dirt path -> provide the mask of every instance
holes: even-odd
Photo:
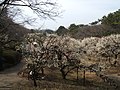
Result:
[[[5,70],[1,72],[0,73],[0,90],[9,90],[13,85],[14,84],[17,82],[21,81],[23,79],[21,78],[16,74],[24,67],[25,64],[24,61],[22,61],[17,65],[15,66]]]
[[[106,76],[108,76],[112,79],[113,79],[116,84],[120,87],[120,76],[117,75],[119,74],[113,74],[109,75]]]
[[[20,61],[22,62],[17,65],[11,68],[5,70],[1,72],[0,73],[0,90],[11,90],[11,89],[14,85],[15,83],[20,82],[25,82],[23,81],[24,79],[19,77],[17,74],[25,65],[25,62],[24,61]],[[119,76],[116,74],[112,75],[107,75],[112,78],[116,81],[119,86],[120,84],[120,76]]]

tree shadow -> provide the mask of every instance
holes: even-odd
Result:
[[[5,74],[16,73],[16,76],[18,72],[25,66],[25,63],[22,59],[19,63],[14,66],[11,67],[4,70],[0,72],[1,74]]]

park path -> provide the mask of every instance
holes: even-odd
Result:
[[[111,75],[106,75],[109,77],[114,80],[114,81],[120,88],[120,75],[116,74],[109,74]]]
[[[20,63],[13,67],[12,67],[0,72],[0,90],[7,90],[11,89],[14,84],[23,80],[23,79],[18,76],[17,73],[25,66],[25,62],[22,60]]]

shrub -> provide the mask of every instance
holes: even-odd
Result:
[[[11,50],[3,50],[2,56],[6,59],[4,63],[5,64],[5,68],[11,66],[12,66],[20,62],[21,58],[21,54],[15,51]]]

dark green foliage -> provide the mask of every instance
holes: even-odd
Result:
[[[6,67],[8,67],[12,66],[20,62],[21,58],[21,54],[15,51],[11,50],[3,50],[2,57],[6,58],[5,59],[4,64],[6,69]]]
[[[77,30],[79,27],[78,25],[72,24],[71,24],[68,29],[70,30],[68,31],[74,34]]]
[[[120,34],[120,8],[119,10],[113,13],[108,14],[108,16],[103,16],[103,17],[102,19],[98,19],[98,20],[91,23],[89,24],[91,25],[87,25],[81,24],[80,25],[72,24],[68,27],[67,34],[69,35],[74,38],[78,39],[82,39],[88,37],[100,37],[107,36],[113,34]],[[65,35],[66,33],[63,32],[65,27],[64,26],[60,26],[56,32],[59,34],[57,35],[60,35],[64,33]]]
[[[2,47],[0,45],[0,55],[1,57],[3,50],[2,52]]]
[[[78,32],[79,26],[79,25],[72,24],[68,27],[69,33],[70,35],[74,35],[74,34]],[[74,37],[75,36],[73,36],[73,37]]]
[[[3,66],[5,59],[4,58],[0,56],[0,71],[4,69],[4,66]]]
[[[88,37],[100,37],[107,36],[113,34],[120,34],[120,32],[119,28],[112,28],[112,27],[101,24],[97,25],[90,26],[86,25],[85,25],[81,27],[80,25],[79,28],[74,29],[70,30],[67,31],[67,34],[74,38],[78,39],[82,39]]]
[[[76,26],[79,26],[80,28],[85,27],[89,25],[80,24]]]
[[[101,21],[102,24],[110,26],[114,28],[119,28],[120,26],[120,8],[119,10],[113,13],[108,14],[108,16],[103,16],[102,20]]]
[[[71,30],[73,30],[79,28],[79,26],[74,24],[71,24],[68,29]]]
[[[12,66],[16,64],[20,61],[21,57],[21,55],[17,52],[12,50],[15,50],[16,45],[19,45],[21,42],[23,38],[23,36],[29,32],[30,32],[29,30],[20,25],[15,23],[10,17],[8,17],[7,9],[3,10],[5,11],[0,12],[0,37],[1,35],[0,40],[0,57],[5,59],[4,63],[3,61],[1,65],[4,69],[5,68]]]
[[[99,21],[95,21],[89,24],[93,25],[97,25],[99,22]]]
[[[67,34],[68,30],[63,26],[61,26],[57,29],[56,33],[59,35],[63,35]]]

